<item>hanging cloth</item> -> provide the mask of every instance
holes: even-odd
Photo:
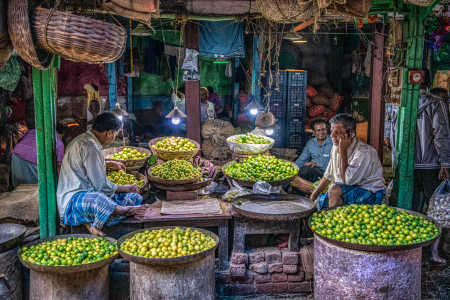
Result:
[[[219,56],[228,57],[245,57],[245,52],[243,36],[243,28],[242,23],[230,21],[211,22],[205,21],[200,24],[199,50],[201,56],[215,57]]]

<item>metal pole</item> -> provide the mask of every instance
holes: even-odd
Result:
[[[39,209],[40,237],[44,238],[48,237],[48,208],[47,197],[46,173],[45,150],[44,127],[44,118],[42,98],[43,91],[42,90],[42,72],[34,67],[32,73],[34,97],[35,115],[36,141],[37,162],[38,170],[38,187]]]
[[[109,86],[109,106],[111,110],[114,109],[117,99],[116,75],[116,63],[115,62],[107,64],[107,74]]]

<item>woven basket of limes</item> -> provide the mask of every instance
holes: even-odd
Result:
[[[380,252],[404,250],[427,246],[440,236],[440,228],[429,218],[421,214],[416,212],[385,205],[368,205],[352,204],[324,210],[320,212],[315,212],[309,219],[309,226],[315,235],[329,242],[338,246],[350,249],[363,251]]]
[[[166,161],[177,159],[184,160],[189,160],[197,154],[200,149],[200,145],[195,141],[189,138],[177,137],[160,137],[152,139],[149,143],[149,147],[155,155],[159,158]]]
[[[118,256],[117,241],[109,237],[103,238],[94,235],[86,234],[73,234],[71,235],[60,235],[45,239],[41,239],[30,243],[19,249],[18,256],[22,264],[26,267],[35,271],[51,273],[69,273],[80,272],[100,268],[109,264]]]
[[[242,186],[252,188],[255,182],[262,181],[267,182],[273,186],[278,186],[287,184],[293,180],[298,173],[298,166],[294,163],[276,158],[275,156],[263,155],[259,155],[257,156],[252,156],[240,162],[234,161],[223,166],[223,171],[226,177],[235,181]]]
[[[151,167],[148,173],[149,175],[149,180],[163,185],[177,185],[188,184],[197,182],[201,179],[202,175],[201,168],[194,166],[192,162],[185,160],[174,159],[176,160],[170,160],[160,164]]]
[[[271,138],[265,136],[252,134],[248,132],[247,134],[243,134],[231,136],[226,139],[228,145],[231,151],[238,154],[257,154],[265,152],[271,149],[275,141]]]
[[[193,262],[209,255],[214,255],[214,252],[218,245],[219,239],[217,235],[209,231],[203,229],[186,227],[155,227],[150,229],[141,229],[128,234],[121,237],[118,242],[120,255],[130,261],[141,264],[152,265],[161,265],[165,266]]]
[[[131,185],[135,184],[136,185],[143,191],[147,188],[148,181],[147,177],[140,173],[136,171],[128,171],[126,172],[122,170],[117,170],[119,171],[113,171],[108,173],[107,176],[110,181],[118,185]]]
[[[144,166],[151,155],[151,151],[148,149],[140,147],[133,147],[128,146],[124,147],[115,147],[104,149],[103,153],[106,160],[122,162],[126,166],[127,170],[137,170]]]

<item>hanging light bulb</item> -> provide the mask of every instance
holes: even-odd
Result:
[[[273,135],[274,131],[273,128],[266,128],[265,130],[265,134],[270,136]]]
[[[112,111],[117,117],[120,121],[123,121],[124,117],[127,117],[128,115],[128,113],[124,110],[121,107],[119,103],[116,103],[114,109]]]
[[[186,118],[187,117],[176,105],[166,116],[166,118],[170,118],[173,125],[177,125],[180,124],[182,118]]]
[[[249,111],[251,115],[255,116],[263,109],[261,105],[256,101],[253,96],[250,96],[250,100],[248,105],[247,105],[245,109]]]

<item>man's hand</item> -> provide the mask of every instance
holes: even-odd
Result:
[[[439,174],[438,178],[443,181],[448,180],[450,179],[449,173],[449,169],[445,168],[441,168]]]
[[[126,171],[126,168],[124,164],[120,162],[114,161],[105,161],[106,167],[108,169],[115,170],[113,171],[121,170]]]
[[[311,193],[310,198],[310,200],[315,201],[319,194],[319,190],[317,189],[316,189]]]
[[[310,167],[315,167],[318,165],[316,163],[311,161],[312,162],[307,162],[303,165],[305,166]]]
[[[125,185],[121,186],[118,186],[117,191],[115,192],[120,193],[140,193],[140,188],[136,185]]]
[[[342,137],[339,140],[339,152],[340,154],[345,153],[347,153],[347,150],[350,146],[352,142],[352,138],[347,135]]]

